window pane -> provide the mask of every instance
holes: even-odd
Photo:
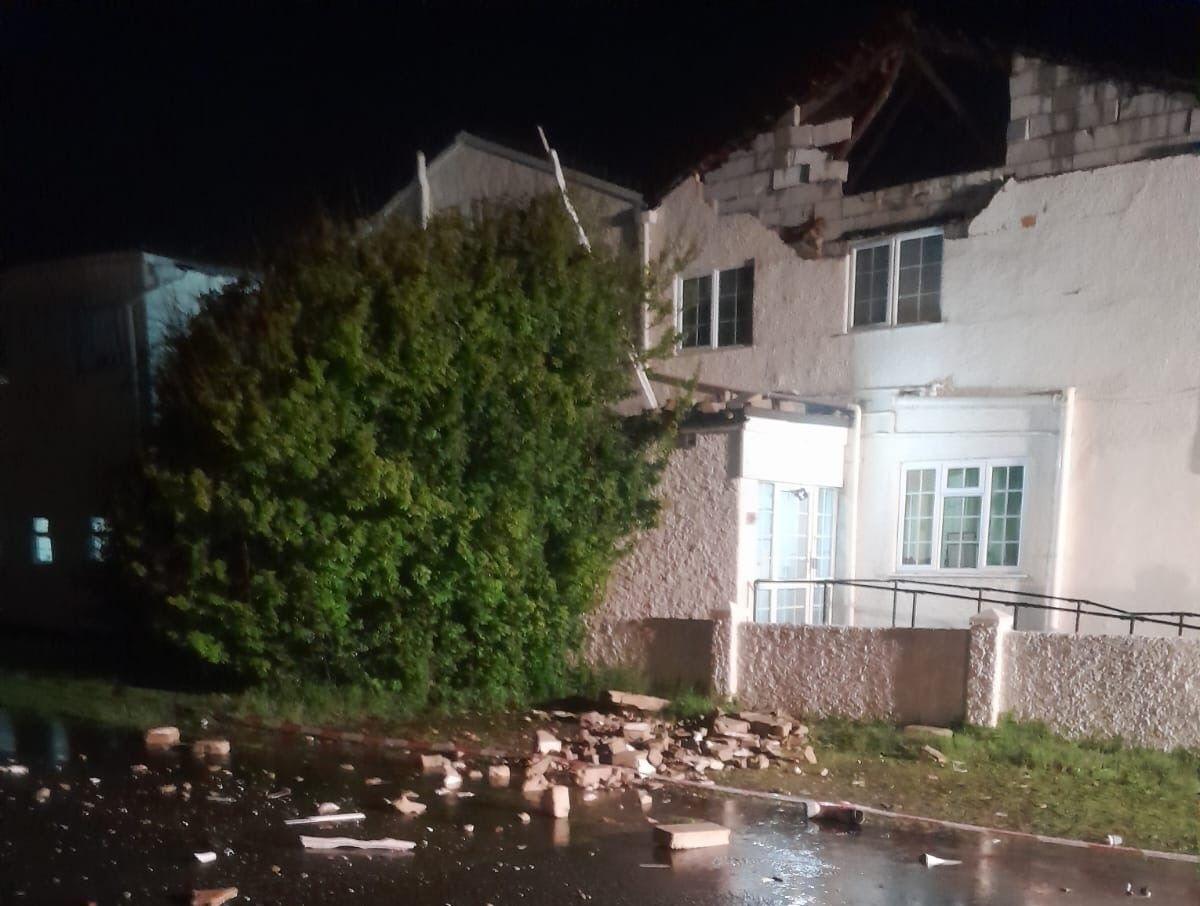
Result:
[[[944,498],[943,506],[942,535],[942,568],[976,568],[978,564],[978,547],[982,507],[982,498],[978,496],[956,496]]]
[[[1023,466],[998,466],[992,468],[992,487],[987,556],[987,566],[1018,566],[1021,528],[1021,512],[1023,492]]]
[[[890,243],[857,249],[854,255],[853,326],[884,323],[887,319],[888,287],[888,274],[890,266]]]
[[[49,520],[45,517],[34,517],[32,521],[33,525],[33,531],[36,533],[45,533],[49,532]]]
[[[936,470],[932,469],[908,470],[905,479],[905,494],[901,552],[901,565],[932,565],[933,510],[936,491]]]
[[[53,551],[51,538],[47,535],[36,535],[34,541],[34,559],[37,564],[48,564],[53,562]]]
[[[940,321],[941,266],[943,237],[938,235],[904,240],[900,242],[898,280],[897,319],[898,323],[933,322]]]
[[[752,322],[754,270],[753,263],[740,268],[721,271],[719,276],[718,323],[718,346],[747,345],[752,342]]]
[[[711,345],[712,309],[712,276],[708,275],[684,280],[682,285],[681,314],[681,347],[703,347]]]

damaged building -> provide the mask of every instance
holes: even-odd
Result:
[[[994,607],[1016,618],[1018,629],[1195,637],[1200,626],[1200,485],[1199,258],[1200,102],[1185,82],[1015,56],[977,55],[972,85],[1007,88],[1007,116],[987,117],[952,87],[945,68],[967,64],[953,52],[941,61],[911,44],[871,52],[785,111],[774,126],[714,153],[643,215],[651,258],[670,248],[693,252],[671,285],[673,322],[644,325],[647,348],[668,331],[677,334],[674,353],[654,366],[655,394],[669,405],[692,404],[664,482],[662,524],[640,538],[614,575],[589,637],[593,659],[612,664],[640,645],[670,645],[655,627],[673,621],[965,629],[973,616]]]

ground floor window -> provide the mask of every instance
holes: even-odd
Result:
[[[757,485],[755,578],[759,580],[794,581],[795,585],[764,583],[755,585],[754,621],[800,624],[826,624],[829,618],[826,590],[822,585],[798,581],[833,577],[838,489],[760,481]]]
[[[986,567],[1017,567],[1019,562],[1026,471],[1024,463],[1011,461],[970,461],[954,463],[926,463],[909,465],[904,468],[901,488],[900,567],[956,570]]]
[[[50,523],[48,517],[33,517],[32,522],[32,557],[35,564],[46,565],[53,563],[53,545],[50,533]]]

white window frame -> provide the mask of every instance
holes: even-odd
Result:
[[[1026,556],[1027,513],[1031,479],[1030,460],[1022,458],[998,458],[994,459],[919,461],[901,463],[900,471],[894,561],[896,574],[981,575],[1023,575]],[[942,567],[942,528],[944,501],[947,496],[975,496],[964,489],[946,489],[946,476],[949,470],[959,468],[979,468],[981,472],[981,510],[980,539],[978,543],[978,565],[974,567]],[[1021,466],[1024,470],[1021,498],[1020,522],[1021,532],[1018,544],[1018,561],[1016,565],[988,566],[986,560],[990,529],[990,511],[992,487],[992,472],[995,467]],[[936,471],[931,564],[903,564],[905,491],[908,472],[931,469]]]
[[[846,331],[872,330],[884,328],[916,326],[926,324],[943,323],[941,318],[937,321],[917,321],[901,324],[897,321],[898,305],[900,244],[904,241],[939,235],[943,237],[943,270],[945,249],[944,227],[931,227],[858,241],[852,244],[848,258],[846,321]],[[881,246],[890,246],[888,276],[887,313],[884,322],[858,325],[854,324],[854,299],[857,255],[862,250]],[[939,287],[939,315],[942,307],[942,293]]]
[[[754,304],[757,293],[757,260],[750,258],[740,264],[684,275],[677,275],[673,287],[674,325],[677,336],[681,337],[683,332],[683,285],[686,280],[700,279],[706,276],[711,277],[711,288],[710,335],[708,344],[693,346],[684,346],[680,338],[676,340],[675,347],[676,353],[709,350],[720,350],[749,348],[753,346],[753,337],[750,343],[729,344],[722,346],[718,345],[720,284],[720,275],[722,271],[737,270],[749,266],[755,271],[755,291],[751,297],[751,332],[753,336],[755,319],[754,314]]]

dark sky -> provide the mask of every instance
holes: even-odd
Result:
[[[544,124],[566,163],[655,195],[713,147],[779,113],[817,73],[888,29],[897,4],[871,0],[759,3],[502,2],[272,4],[264,3],[0,3],[0,264],[139,244],[181,255],[244,259],[303,225],[319,208],[341,214],[371,210],[409,180],[417,147],[434,154],[460,128],[533,149],[535,122]],[[1008,47],[1014,41],[1105,61],[1144,62],[1189,75],[1200,58],[1200,7],[1192,0],[1002,0],[914,1],[918,22]]]

